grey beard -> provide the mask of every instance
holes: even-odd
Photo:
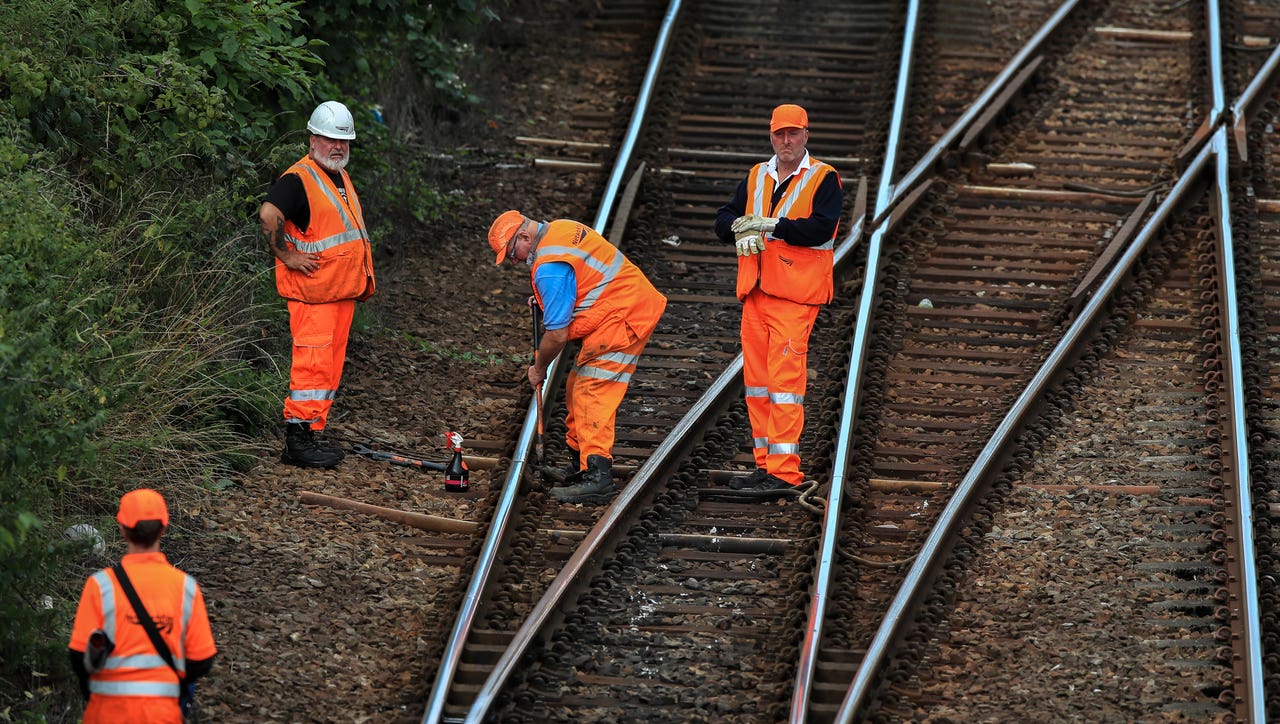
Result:
[[[340,161],[333,161],[327,158],[320,159],[316,159],[321,166],[331,172],[337,173],[343,170],[349,161],[349,157],[345,157]]]

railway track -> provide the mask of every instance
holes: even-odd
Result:
[[[708,2],[668,11],[651,66],[654,115],[614,136],[637,151],[616,163],[630,175],[609,235],[643,268],[672,302],[620,409],[616,462],[630,480],[612,507],[557,506],[530,458],[529,424],[501,451],[509,482],[487,502],[493,511],[423,721],[813,721],[1036,718],[1036,713],[1130,720],[1156,714],[1253,721],[1276,694],[1276,621],[1258,614],[1258,601],[1275,603],[1275,552],[1268,521],[1279,496],[1259,473],[1275,465],[1274,350],[1276,270],[1268,267],[1280,205],[1256,193],[1271,187],[1273,98],[1268,85],[1248,106],[1256,125],[1235,134],[1239,148],[1258,148],[1225,208],[1213,193],[1215,173],[1228,179],[1227,91],[1234,99],[1267,63],[1244,41],[1215,52],[1209,28],[1229,37],[1274,37],[1280,27],[1265,6],[1245,3],[1220,16],[1164,3],[980,3],[840,5],[777,16],[774,4]],[[847,194],[835,302],[823,310],[814,336],[802,458],[813,485],[804,496],[749,498],[726,491],[725,478],[752,466],[740,387],[732,256],[711,237],[713,213],[752,162],[768,155],[760,125],[774,103],[800,97],[815,120],[810,150],[840,170]],[[1045,687],[1088,684],[1093,696],[1046,700]],[[1235,318],[1236,266],[1254,310]],[[1000,668],[1015,658],[1038,675],[1026,685]],[[547,430],[549,460],[563,461],[562,426]],[[780,28],[812,42],[779,56]],[[1234,227],[1254,264],[1231,260]],[[904,30],[915,48],[912,68],[899,67]],[[596,226],[603,228],[614,203],[607,190]],[[1043,619],[1073,618],[1042,636]],[[545,419],[563,419],[553,400]]]

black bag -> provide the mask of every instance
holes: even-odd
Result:
[[[171,652],[139,597],[121,564],[117,563],[112,568],[126,596],[129,600],[139,620],[156,650],[178,677],[180,689],[179,705],[185,722],[189,720],[189,711],[194,698],[194,684],[187,684],[184,680],[184,675],[176,666]]]
[[[107,659],[114,648],[114,644],[103,629],[96,629],[90,634],[84,654],[85,669],[91,674],[96,673],[104,668]]]

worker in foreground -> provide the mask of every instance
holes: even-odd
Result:
[[[356,138],[353,116],[344,104],[328,100],[315,108],[306,127],[310,133],[308,154],[288,168],[271,187],[259,213],[263,233],[275,258],[277,292],[288,301],[292,346],[289,392],[282,405],[287,438],[280,461],[305,468],[331,468],[344,459],[343,449],[321,443],[313,434],[324,430],[341,379],[355,303],[370,298],[376,290],[370,241],[358,196],[345,167],[349,161],[351,141]]]
[[[128,549],[119,564],[91,575],[83,587],[69,643],[71,664],[88,702],[83,718],[84,724],[122,724],[136,722],[181,724],[193,697],[195,681],[209,672],[216,650],[201,589],[193,577],[169,564],[159,545],[170,521],[165,501],[157,491],[139,488],[122,496],[116,518]]]
[[[612,479],[612,450],[616,415],[640,356],[666,307],[666,299],[634,264],[604,238],[584,224],[571,220],[535,221],[512,209],[497,217],[488,231],[488,241],[499,265],[506,261],[529,265],[534,299],[530,300],[541,308],[545,330],[526,376],[537,392],[542,388],[549,367],[570,340],[581,340],[581,348],[566,382],[566,444],[577,457],[577,473],[565,479],[573,484],[552,488],[550,494],[562,503],[604,504],[619,492]]]
[[[734,244],[738,258],[736,294],[743,304],[740,331],[743,360],[743,377],[756,471],[730,480],[730,488],[759,491],[793,490],[805,481],[800,464],[799,443],[804,424],[804,398],[807,380],[808,340],[821,305],[832,301],[834,246],[843,200],[839,174],[829,165],[812,158],[806,149],[809,136],[807,111],[798,105],[786,104],[774,108],[770,123],[770,139],[775,156],[754,166],[728,203],[718,210],[714,229],[721,240]]]

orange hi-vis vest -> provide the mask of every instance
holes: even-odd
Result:
[[[89,683],[90,694],[97,696],[171,698],[176,703],[180,695],[180,683],[174,671],[157,652],[112,570],[108,568],[93,574],[86,583],[72,636],[72,646],[87,641],[97,620],[115,646],[102,669],[92,674]],[[201,660],[214,656],[216,649],[209,626],[203,597],[194,578],[169,564],[161,552],[127,555],[127,574],[170,651],[177,669],[185,672],[187,659]]]
[[[758,285],[766,294],[805,304],[827,304],[833,297],[834,240],[838,230],[838,224],[830,240],[818,247],[795,246],[765,234],[765,249],[760,254],[739,257],[736,290],[737,297],[742,300]],[[811,165],[797,174],[776,208],[771,208],[775,182],[767,170],[767,163],[759,163],[751,170],[747,183],[747,214],[779,218],[805,218],[812,213],[814,195],[827,174],[835,172],[832,166],[811,158]]]
[[[623,253],[596,232],[585,225],[571,220],[553,220],[541,229],[535,244],[531,275],[536,276],[539,265],[550,262],[565,262],[573,267],[577,290],[573,316],[567,331],[569,339],[583,339],[619,310],[633,330],[645,337],[654,330],[665,308],[666,298],[654,287],[641,270],[626,258]],[[544,304],[535,284],[534,293],[540,306]]]
[[[280,259],[276,260],[276,280],[278,293],[283,297],[308,303],[324,303],[350,299],[363,300],[372,296],[376,290],[369,237],[363,219],[361,205],[350,178],[344,169],[341,173],[346,193],[345,199],[326,171],[307,155],[289,168],[285,173],[294,173],[301,179],[311,213],[308,228],[304,233],[292,221],[286,220],[284,231],[287,243],[295,250],[319,255],[319,269],[310,276],[302,272],[288,269]]]

